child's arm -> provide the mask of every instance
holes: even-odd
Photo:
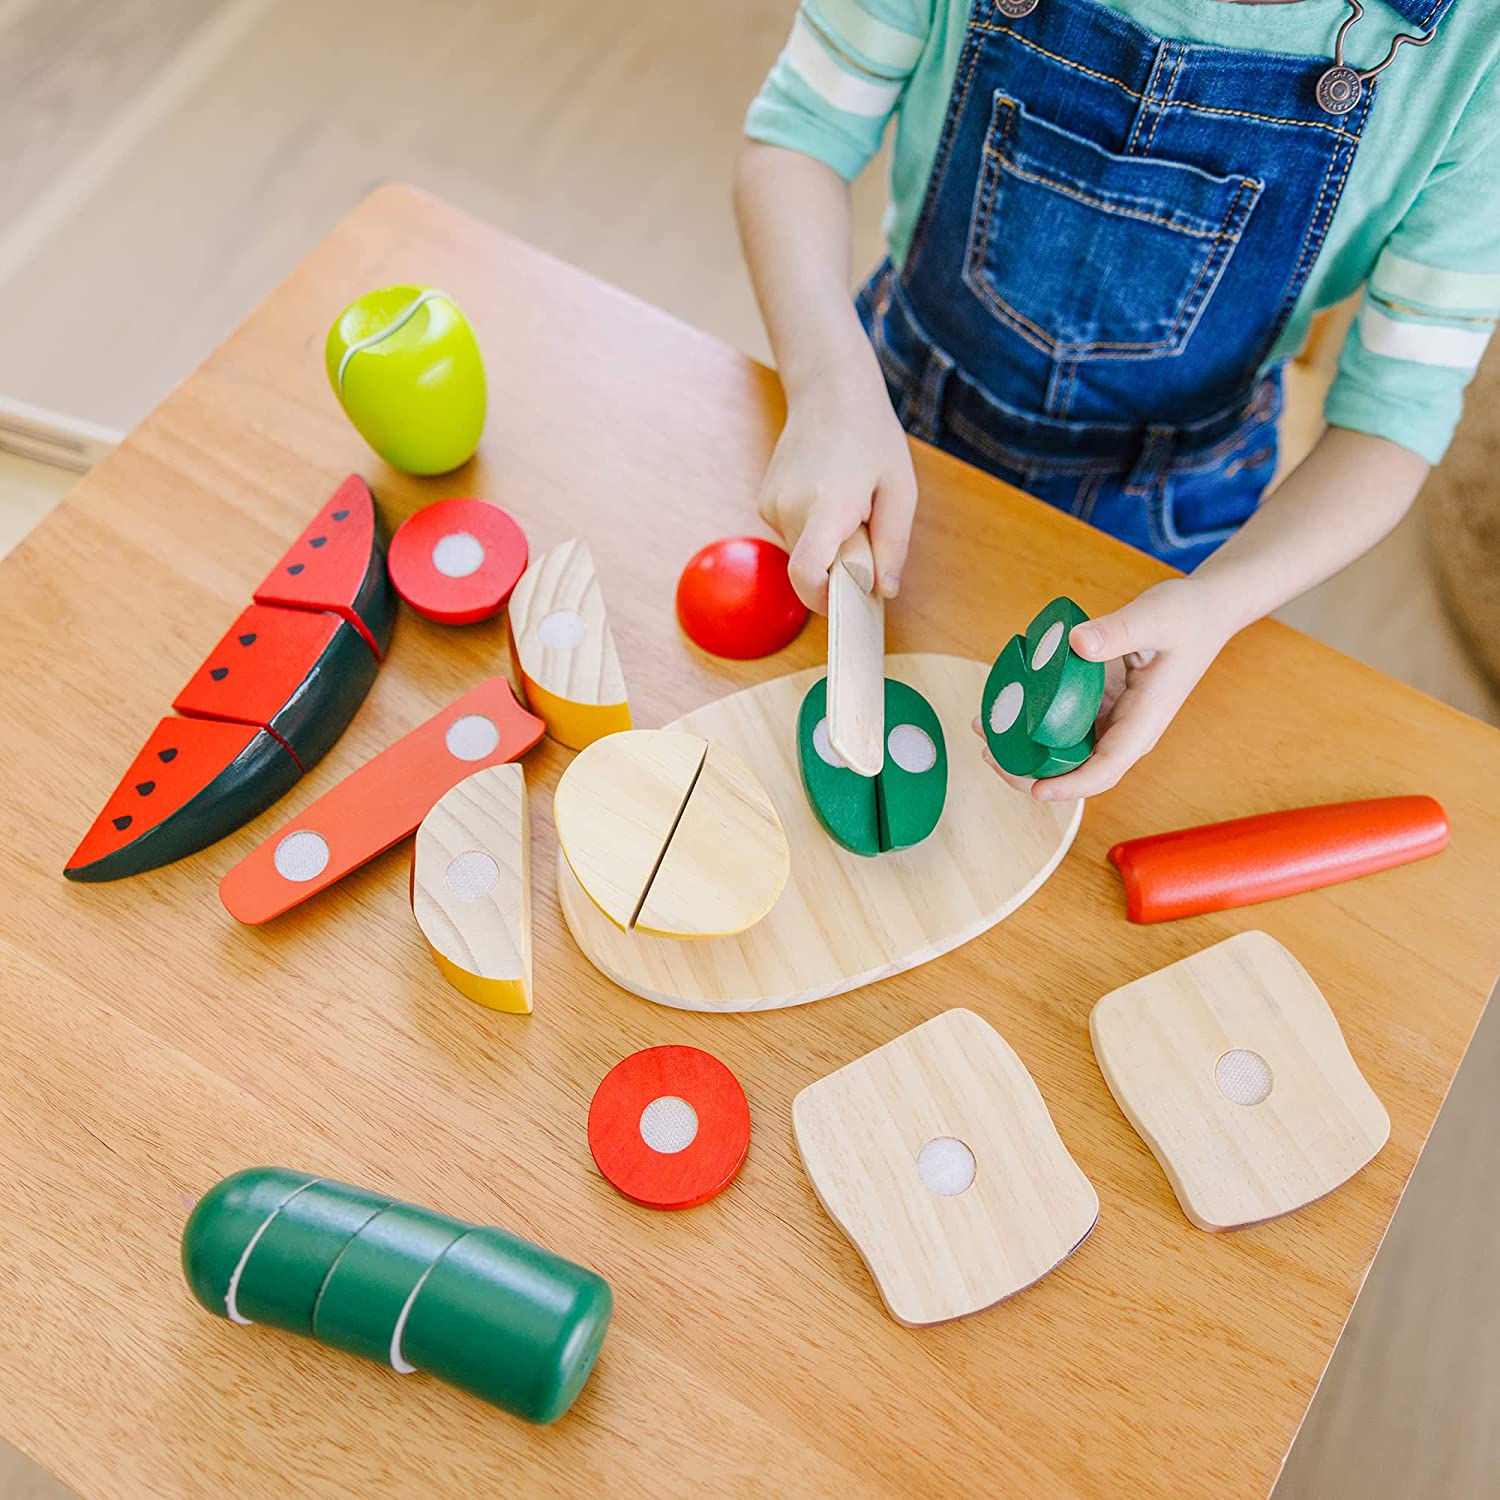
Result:
[[[1151,750],[1225,643],[1238,631],[1339,571],[1383,538],[1407,512],[1431,467],[1416,452],[1386,439],[1332,426],[1305,460],[1236,534],[1190,576],[1157,584],[1117,611],[1074,628],[1069,639],[1075,651],[1089,660],[1124,663],[1109,682],[1096,750],[1079,770],[1031,784],[1032,795],[1043,801],[1089,796],[1112,788],[1137,760]]]
[[[916,503],[916,486],[907,439],[894,413],[876,358],[858,319],[849,293],[851,225],[849,184],[821,160],[776,146],[748,141],[735,173],[735,202],[745,254],[787,397],[787,420],[762,484],[759,512],[792,549],[790,577],[799,595],[812,609],[826,610],[827,573],[843,540],[868,521],[880,588],[888,598],[897,592]]]

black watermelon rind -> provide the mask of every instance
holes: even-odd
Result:
[[[63,871],[68,880],[85,883],[105,882],[134,875],[164,866],[210,846],[269,808],[301,778],[302,769],[283,744],[271,733],[262,729],[237,756],[204,787],[167,818],[118,850],[89,864]]]
[[[286,743],[304,770],[314,767],[337,741],[368,694],[381,665],[357,630],[344,620],[312,668],[268,726]]]

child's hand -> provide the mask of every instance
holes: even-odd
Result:
[[[780,535],[791,552],[789,575],[796,592],[813,611],[827,612],[828,570],[845,540],[868,521],[879,591],[888,598],[897,594],[915,509],[916,483],[907,438],[892,409],[883,385],[864,382],[849,391],[825,386],[794,400],[762,485],[759,513]]]
[[[996,765],[986,747],[985,758],[1004,779],[1042,801],[1077,799],[1113,788],[1127,771],[1155,745],[1228,638],[1209,585],[1187,578],[1166,581],[1150,588],[1120,610],[1074,627],[1069,638],[1073,650],[1084,659],[1106,662],[1106,687],[1096,727],[1097,740],[1093,755],[1078,769],[1052,779],[1013,778]],[[983,735],[977,718],[973,727]]]

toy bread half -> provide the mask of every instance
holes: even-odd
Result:
[[[441,973],[463,994],[480,1004],[504,1011],[528,1013],[533,1009],[528,824],[524,773],[520,764],[494,765],[469,776],[441,797],[419,825],[414,844],[411,897],[414,915]]]
[[[533,561],[512,592],[509,604],[510,640],[515,665],[529,706],[546,724],[549,736],[570,748],[582,749],[603,736],[632,727],[625,684],[598,577],[586,542],[575,540],[562,543]]]

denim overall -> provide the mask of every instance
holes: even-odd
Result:
[[[1251,515],[1276,467],[1280,369],[1260,374],[1297,301],[1327,233],[1377,91],[1364,76],[1315,58],[1229,49],[1158,38],[1099,0],[974,0],[943,131],[904,270],[884,264],[859,294],[858,307],[907,430],[1130,543],[1189,571]],[[1387,0],[1408,22],[1431,33],[1453,0]]]

